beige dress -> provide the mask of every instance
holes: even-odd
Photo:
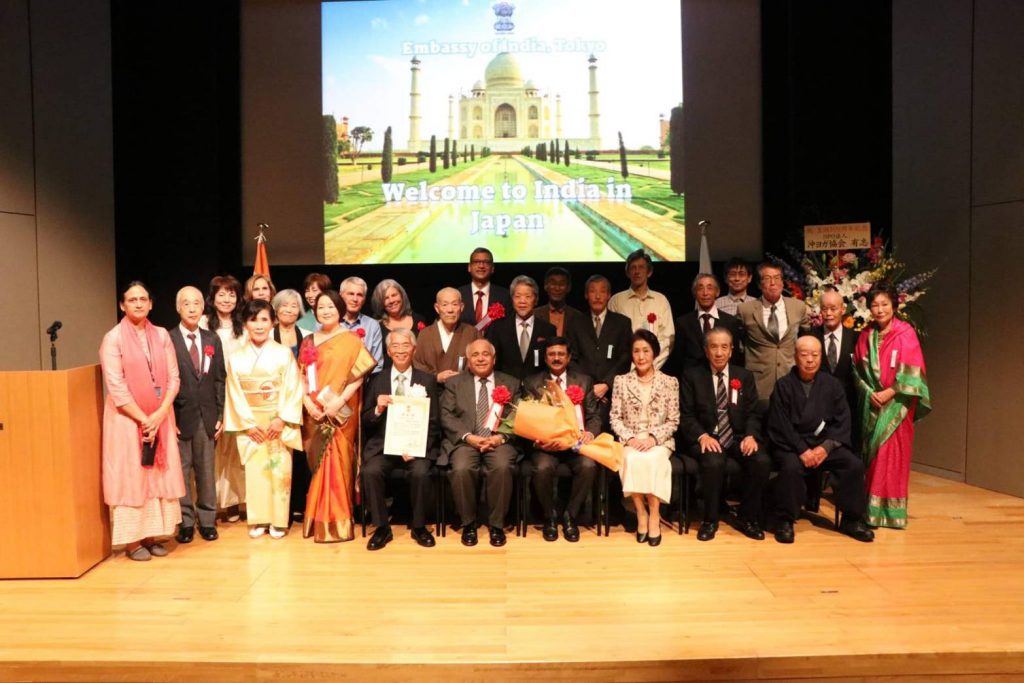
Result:
[[[246,488],[245,471],[241,463],[236,439],[222,434],[216,443],[215,456],[215,480],[218,511],[245,504],[246,499]],[[234,337],[232,326],[223,324],[218,320],[218,326],[214,331],[221,340],[225,359],[246,346],[248,341],[247,333],[244,329],[240,337]],[[210,329],[208,321],[205,316],[199,322],[200,327]]]

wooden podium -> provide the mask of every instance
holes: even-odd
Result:
[[[104,389],[99,364],[61,371],[0,372],[0,578],[77,578],[110,554],[110,526],[108,509],[103,500],[101,476],[101,436]]]

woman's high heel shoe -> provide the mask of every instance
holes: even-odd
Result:
[[[662,539],[662,535],[654,537],[655,536],[649,536],[647,540],[648,544],[653,547],[659,546]]]
[[[638,543],[643,543],[648,542],[648,533],[644,532],[642,533],[638,531],[636,534],[636,538]]]

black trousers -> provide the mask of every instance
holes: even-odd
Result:
[[[297,450],[292,452],[292,481],[290,503],[290,512],[304,514],[306,506],[308,490],[311,482],[311,473],[309,467],[307,453]]]
[[[486,494],[490,509],[488,522],[490,526],[503,528],[510,503],[514,484],[514,469],[518,454],[515,448],[508,444],[503,444],[492,451],[483,453],[467,445],[460,445],[453,450],[450,456],[451,471],[449,475],[454,502],[463,527],[477,522],[477,489],[481,467],[486,470]]]
[[[771,459],[763,450],[759,450],[749,456],[744,456],[740,450],[739,440],[734,439],[732,444],[721,453],[707,452],[701,454],[699,444],[690,448],[690,455],[699,461],[704,501],[704,522],[718,522],[722,487],[727,468],[731,474],[741,473],[742,477],[740,516],[746,521],[756,521],[760,516],[763,492],[769,478],[771,467]]]
[[[861,458],[844,446],[839,446],[831,451],[817,469],[829,472],[833,475],[833,489],[835,493],[836,506],[842,513],[859,517],[863,516],[866,510],[865,470]],[[804,466],[797,453],[774,451],[773,456],[779,468],[778,478],[775,483],[775,502],[776,514],[779,519],[792,522],[796,520],[800,513],[800,509],[806,499],[806,488],[805,477],[811,470]]]
[[[535,493],[540,503],[546,519],[556,517],[558,513],[555,497],[555,488],[557,476],[557,469],[559,462],[565,463],[572,471],[572,486],[570,496],[565,509],[573,518],[577,517],[589,491],[592,489],[598,466],[592,459],[567,451],[552,453],[537,450],[532,453],[533,477]]]
[[[424,528],[427,523],[427,514],[431,491],[430,470],[432,461],[427,458],[416,458],[406,463],[400,456],[385,455],[381,454],[368,458],[362,465],[362,475],[365,488],[364,495],[369,508],[373,525],[378,527],[390,524],[385,495],[386,480],[395,468],[405,468],[408,473],[407,477],[412,507],[412,528]]]

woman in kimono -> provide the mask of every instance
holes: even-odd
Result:
[[[860,334],[854,353],[857,386],[860,401],[863,449],[865,459],[868,495],[867,524],[876,527],[906,528],[907,522],[907,500],[915,421],[925,416],[931,408],[929,391],[921,348],[913,326],[897,318],[899,294],[888,287],[878,286],[868,293],[867,300],[874,322]]]
[[[301,448],[302,386],[294,358],[289,349],[270,338],[273,328],[273,310],[269,302],[254,300],[244,305],[243,314],[249,341],[247,345],[228,356],[224,424],[225,431],[236,439],[240,460],[244,467],[247,496],[247,518],[250,538],[257,538],[268,531],[275,540],[284,536],[290,521],[290,500],[292,465],[291,449]]]
[[[206,301],[206,311],[199,323],[200,327],[214,331],[221,340],[225,359],[247,344],[248,338],[241,317],[241,307],[243,303],[243,289],[241,284],[234,276],[224,275],[211,278]],[[215,473],[218,511],[223,512],[230,523],[240,519],[240,508],[245,502],[245,474],[240,462],[235,438],[217,435],[215,454]]]
[[[100,348],[100,359],[107,392],[104,407],[102,442],[102,472],[104,500],[111,509],[112,545],[125,545],[126,556],[133,560],[144,561],[167,555],[167,549],[155,539],[172,535],[181,518],[179,499],[185,492],[172,405],[179,388],[178,365],[170,337],[166,330],[149,322],[148,315],[152,307],[151,295],[145,285],[136,281],[123,290],[120,308],[125,313],[119,324],[105,335]]]
[[[352,540],[354,536],[353,509],[352,502],[356,475],[358,434],[362,380],[376,365],[376,360],[365,347],[360,336],[339,325],[345,308],[339,295],[332,290],[319,293],[314,308],[321,329],[303,339],[299,350],[300,367],[305,387],[303,401],[306,411],[304,427],[305,447],[313,474],[308,494],[304,523],[304,537],[314,536],[314,542],[336,542]]]

